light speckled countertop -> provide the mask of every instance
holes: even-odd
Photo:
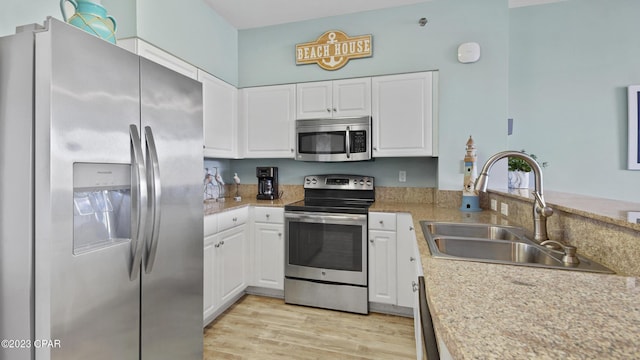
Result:
[[[454,359],[640,359],[640,278],[516,266],[480,263],[432,258],[420,226],[420,220],[509,224],[507,220],[492,211],[472,213],[461,212],[456,208],[443,208],[432,205],[383,202],[377,201],[369,211],[411,213],[413,219],[424,272],[429,303],[436,331],[445,343]],[[248,200],[243,202],[205,203],[205,215],[247,205],[266,206],[282,206],[295,200],[258,201]]]
[[[490,264],[432,258],[420,226],[421,220],[509,224],[494,212],[464,213],[457,209],[432,207],[428,205],[377,203],[370,211],[391,211],[411,213],[414,221],[434,326],[455,359],[640,359],[640,282],[639,278],[517,266]]]

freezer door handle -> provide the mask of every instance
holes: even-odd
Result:
[[[150,184],[150,211],[148,215],[150,220],[146,225],[150,228],[147,232],[147,240],[144,241],[147,243],[147,252],[145,268],[145,273],[151,273],[155,261],[158,244],[159,230],[161,215],[160,207],[161,201],[161,188],[159,164],[152,128],[146,125],[145,129],[147,164],[147,178]]]
[[[133,253],[130,274],[130,281],[137,280],[140,269],[144,243],[144,238],[145,224],[147,217],[147,208],[148,204],[146,172],[140,137],[136,125],[132,124],[130,126],[131,150],[131,162],[132,170],[131,175],[132,185],[131,189],[132,223],[131,244]]]

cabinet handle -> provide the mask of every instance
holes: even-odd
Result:
[[[330,113],[332,111],[330,110],[332,109],[328,108],[325,110]]]
[[[415,292],[418,290],[418,285],[414,280],[412,283],[412,291]]]
[[[409,229],[409,231],[413,231],[414,229],[414,227],[410,226]]]
[[[292,154],[294,151],[294,149],[292,148],[290,150]]]
[[[271,214],[266,214],[266,218],[269,219],[270,215]]]
[[[224,241],[220,241],[219,245],[220,243],[220,246],[224,245]]]
[[[370,239],[370,243],[374,244],[372,243],[374,243],[374,239]]]
[[[337,112],[337,109],[335,108],[333,108],[333,112]]]
[[[415,257],[410,257],[410,262],[413,262],[417,259]]]
[[[376,151],[378,150],[377,147],[373,147],[373,150]]]
[[[214,245],[215,248],[219,248],[220,247],[220,243],[218,243]]]
[[[237,222],[237,217],[235,217],[231,220],[234,222]]]

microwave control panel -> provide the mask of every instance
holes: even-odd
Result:
[[[350,136],[351,134],[350,145],[350,153],[360,153],[367,152],[367,144],[366,133],[365,129],[360,131],[351,131]]]

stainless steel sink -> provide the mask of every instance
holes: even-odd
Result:
[[[609,269],[584,257],[579,256],[580,264],[567,264],[562,261],[563,252],[549,249],[534,242],[525,236],[523,228],[485,224],[474,224],[420,221],[421,226],[431,253],[433,257],[455,260],[473,261],[502,264],[527,266],[580,271],[607,273],[615,273]]]
[[[523,231],[521,228],[506,226],[502,226],[485,224],[448,223],[444,222],[431,222],[426,224],[429,233],[441,236],[452,236],[459,237],[483,239],[500,240],[519,241],[523,235]]]

